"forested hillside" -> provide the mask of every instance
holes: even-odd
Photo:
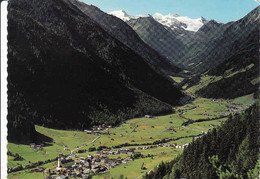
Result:
[[[196,94],[204,97],[215,98],[229,98],[229,99],[256,92],[259,86],[259,32],[255,31],[249,38],[251,39],[246,47],[239,52],[233,55],[217,66],[208,72],[207,75],[214,76],[219,76],[221,79],[213,83],[211,83],[207,86],[199,90]]]
[[[259,166],[259,162],[257,166],[259,151],[259,104],[254,104],[242,114],[228,117],[230,118],[220,127],[215,128],[204,136],[194,141],[184,149],[183,154],[182,154],[172,161],[168,163],[161,163],[157,169],[147,174],[145,178],[153,179],[166,178],[232,178],[255,178],[258,176]]]
[[[120,19],[104,12],[99,9],[99,8],[92,5],[88,5],[84,3],[77,0],[71,0],[69,1],[79,8],[84,13],[96,22],[107,32],[112,36],[120,41],[133,50],[138,54],[143,57],[152,68],[164,75],[174,74],[182,71],[172,63],[164,56],[163,56],[156,51],[144,42],[132,28],[126,23]]]
[[[217,66],[221,63],[229,58],[233,55],[237,54],[249,45],[251,44],[252,39],[257,39],[259,42],[259,10],[260,6],[259,6],[253,10],[240,20],[234,22],[230,22],[225,24],[218,23],[215,21],[210,21],[200,28],[198,32],[196,32],[195,37],[187,46],[186,48],[189,49],[181,59],[185,65],[188,70],[198,74],[203,73]]]
[[[178,101],[182,94],[170,81],[153,70],[142,57],[116,39],[111,36],[94,21],[67,0],[54,1],[50,0],[35,1],[23,0],[9,2],[8,10],[8,97],[9,103],[8,128],[10,132],[8,139],[19,141],[20,131],[26,132],[26,136],[33,136],[33,124],[37,124],[55,128],[74,129],[83,129],[95,124],[105,123],[113,125],[127,119],[148,114],[159,114],[172,112],[172,105],[178,105]]]

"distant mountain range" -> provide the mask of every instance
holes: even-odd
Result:
[[[171,15],[171,14],[164,16],[158,13],[152,16],[150,15],[130,16],[125,11],[116,11],[109,13],[120,18],[130,25],[145,42],[166,57],[176,65],[183,69],[189,70],[193,73],[198,74],[208,71],[210,69],[215,67],[225,60],[246,47],[251,40],[249,37],[254,38],[251,34],[255,34],[254,32],[258,30],[259,23],[259,6],[245,17],[235,22],[230,22],[226,24],[220,23],[213,20],[208,21],[201,17],[197,19],[193,19],[186,17],[182,17],[178,15]]]
[[[158,14],[158,13],[153,16],[149,15],[132,16],[128,15],[125,11],[116,11],[109,13],[124,20],[127,24],[133,28],[143,41],[156,50],[162,55],[167,57],[168,61],[171,62],[181,68],[185,67],[178,61],[183,57],[186,50],[185,42],[184,38],[187,37],[193,36],[194,31],[184,30],[188,28],[187,22],[189,22],[189,29],[195,30],[194,29],[198,28],[198,25],[203,25],[197,23],[200,20],[194,20],[187,17],[181,17],[176,15],[172,15],[164,16]],[[197,27],[191,25],[193,21],[196,23]]]
[[[152,15],[142,15],[134,16],[128,15],[123,9],[118,11],[114,11],[109,14],[117,17],[121,19],[131,26],[142,39],[146,43],[166,57],[171,62],[183,69],[185,69],[186,64],[181,60],[183,56],[187,53],[188,49],[187,50],[186,46],[190,41],[192,41],[195,35],[199,28],[203,26],[207,21],[202,17],[196,19],[192,19],[188,17],[183,17],[176,14],[171,14],[164,16],[159,13]]]
[[[132,16],[128,14],[123,10],[118,10],[120,11],[115,11],[108,13],[119,18],[126,22],[132,20],[130,19],[135,19],[149,17],[151,16],[152,17],[157,21],[163,25],[168,29],[169,29],[173,31],[177,31],[180,29],[187,31],[197,32],[199,29],[199,28],[203,26],[207,21],[205,18],[201,17],[197,19],[192,19],[188,17],[184,16],[181,16],[177,14],[171,14],[165,15],[165,16],[159,13],[155,13],[154,15],[142,15]]]

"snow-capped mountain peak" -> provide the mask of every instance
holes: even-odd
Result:
[[[181,28],[188,31],[192,31],[195,32],[199,30],[199,28],[203,26],[207,21],[202,17],[201,17],[197,19],[192,19],[188,17],[184,16],[181,16],[177,14],[173,14],[163,15],[159,13],[155,13],[152,17],[157,21],[168,28],[172,29],[173,30],[177,28]],[[127,14],[125,11],[121,10],[117,10],[119,11],[114,11],[108,14],[118,17],[124,21],[128,21],[132,19],[136,19],[142,17],[149,17],[149,15],[140,15],[134,16]]]
[[[160,18],[173,18],[178,17],[181,15],[175,14],[169,14],[165,16],[159,13],[155,13],[153,16],[153,17]]]
[[[109,14],[117,17],[123,20],[124,21],[128,21],[132,18],[134,17],[129,15],[123,10],[117,10],[119,11],[114,11],[109,13]]]
[[[155,13],[153,16],[153,18],[162,24],[172,29],[174,29],[177,27],[181,27],[186,30],[190,31],[194,31],[195,32],[199,30],[199,28],[203,26],[206,21],[203,17],[201,17],[197,19],[192,19],[188,17],[184,16],[180,16],[177,14],[171,14],[165,15],[165,16],[159,13]]]
[[[124,21],[128,21],[132,19],[137,19],[143,17],[149,17],[149,15],[139,15],[133,16],[128,14],[123,10],[117,10],[119,11],[114,11],[109,13],[109,14],[117,17]]]

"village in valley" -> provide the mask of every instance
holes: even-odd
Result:
[[[230,114],[234,114],[239,113],[250,106],[254,101],[251,94],[250,95],[231,101],[199,98],[184,106],[175,108],[175,113],[164,116],[153,116],[148,114],[140,118],[128,120],[116,126],[108,125],[94,125],[90,128],[82,131],[65,131],[45,128],[40,126],[36,126],[37,131],[54,139],[53,142],[33,143],[26,145],[17,145],[9,144],[9,150],[11,154],[9,158],[9,178],[13,178],[26,174],[26,176],[44,176],[44,178],[95,178],[103,178],[113,176],[117,179],[126,172],[134,171],[131,178],[137,178],[151,171],[162,161],[167,161],[178,155],[193,141],[201,137],[214,128],[223,124]],[[34,154],[27,156],[21,153],[21,148],[27,152]],[[44,160],[41,161],[37,160],[37,156],[41,156]],[[16,155],[18,155],[18,160],[11,159]]]
[[[59,153],[57,157],[56,167],[46,170],[42,166],[31,170],[31,172],[44,172],[44,177],[49,179],[55,178],[59,179],[64,178],[77,177],[85,179],[97,174],[103,174],[107,172],[111,169],[119,165],[127,163],[136,159],[141,158],[153,157],[154,156],[149,154],[145,156],[139,151],[143,150],[147,150],[155,148],[165,147],[169,147],[172,149],[176,148],[179,149],[183,149],[189,145],[189,142],[182,145],[178,145],[175,143],[172,144],[168,143],[160,143],[156,145],[138,146],[134,148],[120,148],[116,149],[103,147],[94,154],[87,154],[89,152],[85,150],[79,150],[82,146],[86,146],[89,144],[83,144],[80,148],[78,145],[76,149],[69,150],[67,145],[63,145],[65,151],[70,151],[70,154],[66,156],[62,153]],[[94,140],[98,139],[102,135],[110,135],[109,130],[114,128],[110,125],[108,126],[104,125],[93,126],[90,130],[84,130],[84,133],[98,136]],[[30,147],[37,150],[42,150],[42,147],[44,147],[44,144],[39,144],[31,143]],[[77,153],[82,153],[86,153],[85,157],[78,157]],[[153,118],[153,115],[145,115],[144,118]],[[146,168],[143,163],[140,168],[141,170],[145,170]],[[164,130],[175,130],[172,128],[167,128]],[[204,136],[200,135],[194,139]],[[127,155],[124,157],[120,157],[120,155]],[[73,152],[77,150],[78,150],[76,154]],[[111,157],[112,156],[119,156],[117,157]],[[122,133],[120,136],[122,137]]]
[[[133,160],[137,159],[141,157],[154,157],[152,156],[144,156],[137,150],[146,150],[157,147],[175,147],[171,144],[159,144],[155,146],[150,146],[140,147],[125,149],[121,148],[116,150],[105,149],[98,151],[93,155],[88,155],[85,157],[81,157],[77,158],[75,154],[74,155],[64,156],[61,152],[58,156],[57,167],[52,170],[45,171],[45,175],[49,177],[46,178],[57,178],[74,177],[76,176],[80,178],[87,178],[92,175],[106,173],[110,169],[115,167],[121,164],[125,164]],[[128,155],[124,158],[119,156],[115,158],[110,158],[111,155],[119,155],[124,154]],[[175,146],[178,147],[185,147],[189,144],[186,144],[182,146]],[[146,169],[143,164],[140,169]]]

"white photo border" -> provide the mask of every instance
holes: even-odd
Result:
[[[1,176],[0,178],[4,179],[7,178],[7,74],[7,32],[7,5],[7,1],[2,1],[1,4]]]

